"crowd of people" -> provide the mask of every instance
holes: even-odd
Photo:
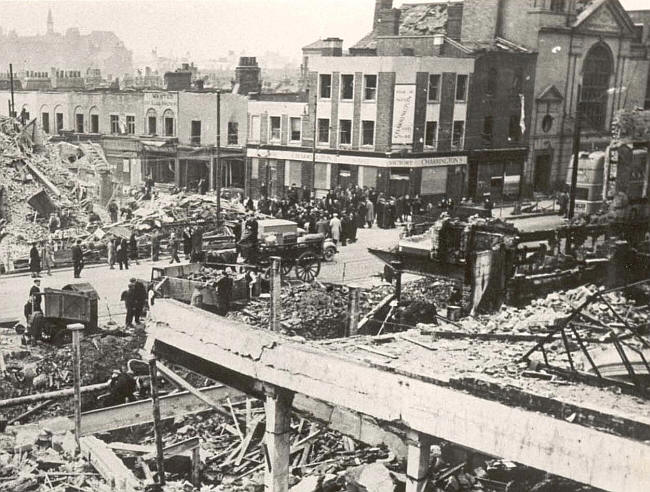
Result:
[[[394,228],[396,224],[406,222],[410,216],[426,213],[427,208],[418,195],[412,198],[408,195],[392,196],[377,191],[372,187],[361,187],[354,185],[347,187],[338,186],[321,197],[317,197],[306,187],[297,187],[294,183],[287,191],[284,198],[270,198],[263,196],[259,199],[256,206],[251,199],[241,201],[247,210],[274,217],[293,221],[310,233],[321,233],[343,246],[357,240],[357,230],[361,228],[371,228],[376,224],[379,228],[386,229]]]

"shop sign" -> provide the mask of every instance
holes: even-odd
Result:
[[[435,157],[411,159],[390,159],[389,163],[390,167],[425,167],[442,166],[463,165],[467,165],[467,156],[446,156],[444,157]]]
[[[160,109],[172,108],[177,113],[177,93],[159,92],[144,92],[144,99],[145,111],[152,107]]]
[[[392,144],[408,144],[412,143],[416,88],[415,84],[401,84],[395,86],[394,97],[393,127]]]

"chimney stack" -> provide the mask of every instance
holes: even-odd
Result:
[[[241,95],[247,95],[250,93],[257,93],[261,92],[261,70],[256,61],[256,57],[240,57],[239,64],[236,68],[235,73],[235,82],[237,89],[237,93]]]
[[[392,9],[393,5],[393,0],[375,0],[375,6],[373,22],[373,31],[376,31],[378,25],[380,21],[380,15],[383,10],[388,10]]]
[[[376,25],[374,29],[375,33],[379,36],[395,36],[399,35],[399,30],[401,14],[401,9],[387,9],[381,11]]]

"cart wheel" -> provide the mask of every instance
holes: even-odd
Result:
[[[293,262],[289,260],[285,260],[283,259],[281,263],[281,274],[284,276],[288,275],[291,271],[294,266]]]
[[[295,269],[297,278],[305,282],[312,282],[320,272],[321,262],[317,256],[310,252],[304,252],[297,258]]]

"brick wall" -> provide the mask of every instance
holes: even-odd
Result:
[[[440,108],[438,138],[438,151],[447,151],[451,150],[451,142],[454,113],[456,74],[451,72],[444,72],[442,75],[440,101]]]
[[[497,33],[498,7],[500,0],[464,0],[461,33],[461,43],[474,42],[478,43],[485,42],[491,42]]]
[[[425,72],[418,72],[416,75],[416,87],[413,135],[413,152],[422,152],[424,147],[424,141],[426,120],[427,104],[427,96],[428,80],[429,74]]]
[[[363,95],[364,80],[362,72],[355,72],[354,76],[355,78],[354,97],[353,101],[354,107],[353,106],[352,141],[352,149],[357,150],[359,149],[361,140],[361,103]]]
[[[284,114],[281,117],[281,145],[287,145],[288,141],[289,126],[288,119],[288,115]]]
[[[330,140],[329,144],[330,148],[337,148],[338,140],[338,111],[340,91],[340,72],[332,72],[331,99],[330,131]]]
[[[383,152],[390,151],[392,140],[391,132],[392,130],[393,106],[394,91],[396,76],[395,72],[380,72],[378,76],[377,101],[377,112],[375,134],[375,150]]]

